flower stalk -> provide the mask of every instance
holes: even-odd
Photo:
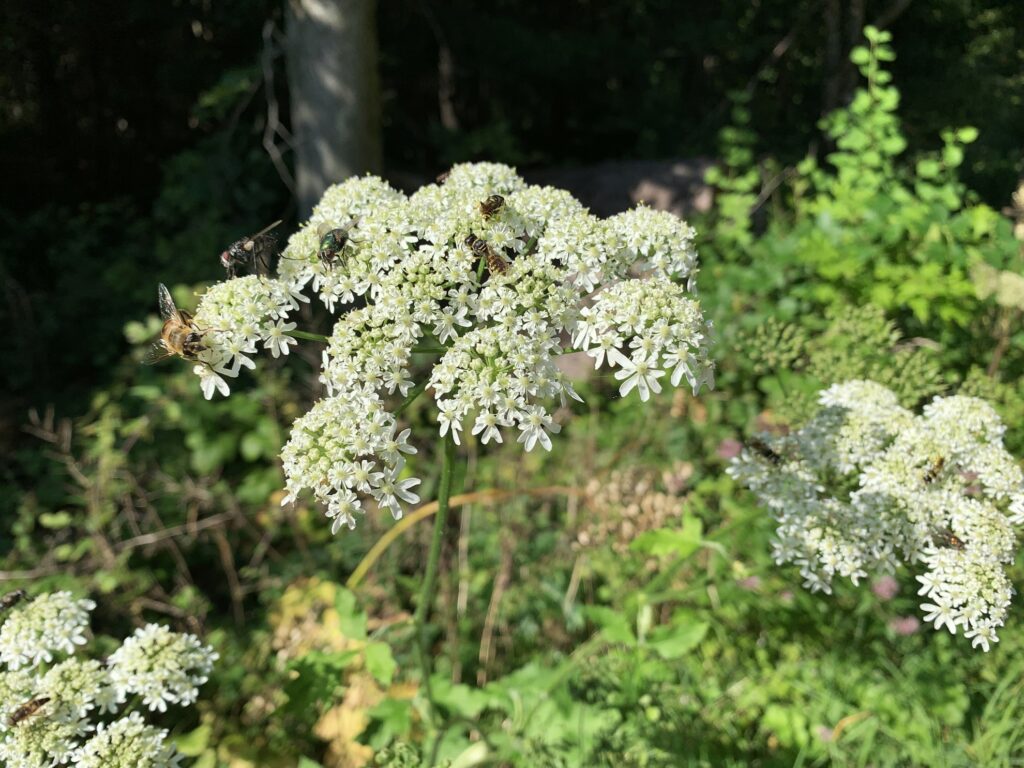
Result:
[[[454,467],[455,444],[450,437],[442,438],[442,461],[437,503],[437,510],[434,517],[434,526],[420,598],[414,616],[422,680],[428,703],[431,719],[435,718],[436,710],[433,699],[431,684],[431,664],[428,633],[430,610],[434,602],[438,567],[449,505]]]

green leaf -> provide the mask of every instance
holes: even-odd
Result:
[[[174,742],[179,752],[188,757],[197,757],[207,748],[212,731],[212,726],[205,724],[189,732],[175,737]]]
[[[943,162],[949,167],[958,167],[963,162],[964,154],[962,148],[956,145],[948,145],[943,148]]]
[[[242,457],[247,461],[255,461],[263,455],[265,443],[261,436],[256,432],[248,432],[242,436],[239,447]]]
[[[297,768],[322,768],[320,763],[308,758],[304,756],[301,756],[297,765]]]
[[[58,529],[67,527],[71,524],[72,518],[70,514],[64,511],[55,513],[41,513],[38,517],[39,524],[49,529]]]
[[[710,625],[706,622],[699,622],[688,618],[683,622],[658,629],[657,636],[664,634],[659,630],[667,630],[663,636],[649,642],[648,646],[664,659],[678,659],[699,645],[707,633]]]
[[[407,700],[389,699],[384,699],[366,713],[380,724],[373,738],[375,743],[382,745],[396,738],[403,738],[407,736],[412,727],[412,717],[413,711],[411,702]]]
[[[851,62],[859,66],[867,64],[870,60],[871,56],[869,51],[866,47],[858,46],[853,49],[850,54],[850,58]]]
[[[956,130],[956,139],[965,144],[970,144],[977,140],[979,133],[978,128],[971,126],[966,126]]]
[[[681,529],[672,529],[666,528],[653,530],[645,532],[636,537],[629,547],[634,551],[657,557],[673,554],[681,558],[687,557],[701,546],[702,538],[702,524],[699,518],[688,514],[684,516]]]
[[[365,640],[367,636],[366,628],[367,622],[367,616],[365,612],[358,610],[355,595],[347,589],[339,588],[336,593],[335,600],[335,607],[339,616],[339,626],[344,636],[350,639]]]
[[[629,623],[621,611],[602,606],[585,606],[584,611],[585,616],[600,627],[602,635],[610,642],[634,645],[636,640]]]
[[[435,702],[440,705],[460,715],[471,719],[477,717],[490,701],[488,694],[463,684],[452,684],[449,679],[434,675],[431,679]]]
[[[382,685],[387,686],[391,684],[397,665],[394,659],[390,648],[386,643],[375,642],[367,645],[364,651],[367,671]]]
[[[916,168],[916,172],[919,177],[926,179],[932,179],[937,177],[941,171],[941,167],[937,160],[931,159],[923,159],[918,162]]]

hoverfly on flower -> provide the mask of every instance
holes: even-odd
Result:
[[[758,455],[776,466],[780,465],[784,457],[768,445],[765,441],[760,438],[754,437],[749,441],[749,445]]]
[[[177,356],[189,360],[196,360],[199,354],[207,348],[203,343],[204,331],[197,327],[189,313],[177,308],[166,286],[161,283],[158,287],[159,306],[163,322],[159,340],[154,343],[143,360],[144,364],[154,364],[172,356]]]
[[[5,594],[0,600],[0,614],[12,608],[28,596],[24,589],[18,589]]]
[[[484,240],[471,233],[466,238],[464,243],[476,257],[484,259],[488,269],[492,274],[505,274],[508,270],[509,265],[504,256],[498,253]]]
[[[479,204],[479,208],[481,215],[485,218],[490,218],[500,211],[505,206],[505,199],[502,195],[492,194]]]
[[[52,699],[44,696],[42,697],[37,697],[20,706],[10,715],[8,723],[10,727],[15,727],[38,713]]]
[[[929,484],[933,483],[937,480],[945,465],[945,458],[941,456],[936,456],[931,459],[929,464],[922,475],[924,482]]]

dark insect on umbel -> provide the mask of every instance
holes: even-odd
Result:
[[[444,184],[447,180],[450,174],[450,171],[445,171],[437,175],[436,180],[436,184]]]
[[[933,458],[923,474],[923,479],[925,483],[934,483],[938,478],[945,464],[945,458],[941,456]]]
[[[251,268],[256,273],[262,275],[269,274],[271,262],[276,246],[276,237],[269,233],[283,222],[279,219],[252,236],[242,238],[232,243],[220,256],[221,265],[226,270],[228,278],[236,277],[240,268]]]
[[[503,256],[495,252],[486,241],[471,233],[466,238],[464,243],[477,257],[482,258],[486,261],[487,267],[492,274],[505,274],[508,270],[509,265]]]
[[[758,455],[775,465],[779,465],[783,461],[783,457],[759,438],[754,437],[749,441],[749,445]]]
[[[28,596],[25,590],[19,589],[5,594],[0,600],[0,614],[12,608]]]
[[[50,697],[37,697],[17,708],[10,716],[9,721],[9,726],[14,727],[36,714],[44,706],[50,701]]]
[[[932,531],[932,535],[938,545],[959,550],[965,549],[966,543],[948,528],[938,528]]]
[[[348,242],[348,230],[340,227],[335,228],[325,222],[318,230],[320,241],[318,256],[322,264],[326,267],[331,267],[337,262],[342,251]]]
[[[492,194],[479,204],[479,208],[482,215],[486,218],[490,218],[504,207],[505,203],[505,199],[500,195]]]

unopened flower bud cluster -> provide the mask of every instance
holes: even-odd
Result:
[[[1016,553],[1015,527],[1024,522],[1024,474],[1003,445],[1004,424],[985,400],[963,396],[937,397],[918,415],[900,406],[895,394],[876,382],[857,380],[835,385],[820,393],[821,410],[803,427],[785,436],[762,436],[733,460],[728,473],[750,489],[771,510],[779,524],[773,550],[776,562],[797,564],[808,588],[829,592],[835,575],[858,581],[871,573],[890,573],[902,565],[917,572],[925,620],[954,634],[962,630],[974,646],[988,650],[1005,620],[1014,590],[1006,572]]]
[[[179,634],[153,624],[136,631],[105,662],[76,655],[88,641],[89,613],[96,605],[64,591],[21,600],[0,618],[0,763],[8,768],[45,768],[61,765],[102,768],[168,767],[181,765],[182,758],[168,741],[168,731],[149,725],[141,713],[132,709],[128,702],[137,699],[149,710],[166,711],[168,703],[188,706],[196,700],[198,686],[206,681],[218,654],[191,635]]]
[[[604,220],[592,215],[566,191],[526,185],[508,166],[483,163],[455,166],[442,183],[430,184],[407,197],[376,177],[356,178],[328,189],[306,225],[290,238],[274,279],[241,278],[216,285],[201,302],[195,321],[202,328],[229,329],[207,335],[214,366],[196,366],[208,395],[227,388],[219,374],[236,374],[260,340],[275,352],[287,352],[284,321],[304,290],[311,290],[330,311],[341,313],[324,352],[320,377],[328,396],[297,421],[283,453],[288,502],[306,488],[326,506],[334,527],[353,526],[368,497],[397,517],[419,497],[410,489],[420,481],[403,476],[409,433],[400,430],[383,397],[407,395],[416,385],[428,384],[437,404],[438,432],[458,443],[471,433],[487,444],[515,436],[525,449],[551,448],[551,435],[559,431],[552,408],[579,397],[553,362],[561,353],[583,351],[613,371],[624,395],[635,390],[642,399],[684,380],[695,390],[713,383],[708,353],[709,329],[691,289],[697,268],[693,229],[672,214],[640,208]],[[322,257],[323,232],[343,232],[341,251]],[[503,198],[495,209],[481,205],[494,194]]]

